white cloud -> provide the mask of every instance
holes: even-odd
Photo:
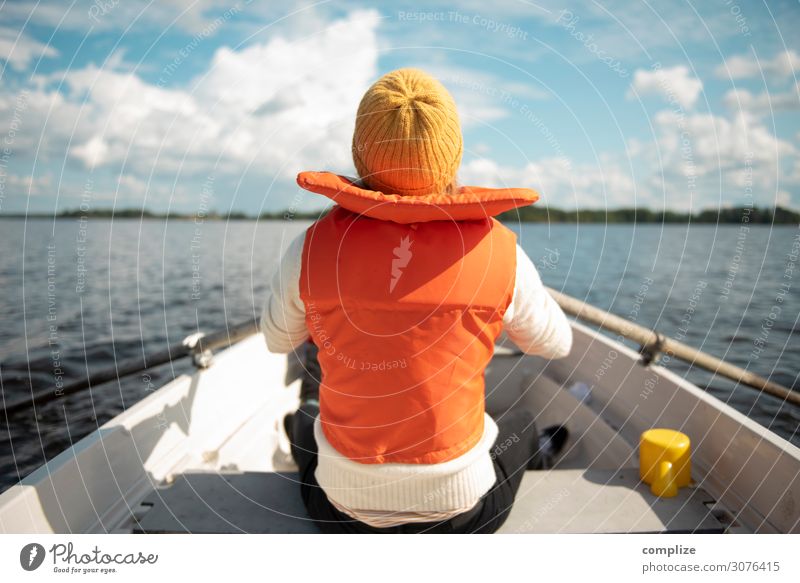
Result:
[[[336,169],[351,165],[350,144],[354,114],[361,96],[377,74],[377,14],[373,11],[359,11],[295,41],[275,35],[271,40],[236,51],[226,48],[217,49],[207,73],[195,79],[186,89],[163,88],[146,82],[133,73],[90,66],[43,79],[40,88],[30,91],[14,148],[19,151],[37,152],[40,157],[63,155],[64,151],[88,168],[125,168],[140,175],[177,173],[206,175],[211,172],[226,172],[238,176],[250,170],[262,177],[292,178],[301,169],[328,167]],[[14,108],[14,96],[0,89],[0,109]],[[63,90],[47,89],[63,77]],[[6,115],[0,121],[0,132],[8,121]]]
[[[511,167],[486,158],[478,158],[462,165],[459,175],[460,183],[494,187],[519,187],[532,188],[541,194],[541,205],[563,208],[598,208],[622,206],[634,206],[637,200],[635,181],[630,172],[622,169],[614,163],[602,164],[575,164],[564,158],[549,158],[531,162],[520,168]]]
[[[520,167],[511,167],[486,158],[475,159],[463,165],[459,177],[462,183],[502,187],[517,186],[535,188],[542,196],[542,204],[562,208],[595,208],[644,206],[691,212],[711,207],[755,204],[762,206],[780,205],[793,206],[789,192],[800,188],[800,153],[794,145],[773,135],[762,121],[746,112],[738,112],[729,117],[710,114],[689,114],[663,109],[654,116],[655,135],[652,141],[632,139],[625,157],[601,155],[595,164],[579,164],[561,157],[537,160]]]
[[[787,171],[798,157],[798,151],[793,145],[774,136],[759,119],[745,112],[738,112],[729,117],[707,114],[686,115],[667,110],[657,113],[654,120],[657,133],[655,141],[641,150],[639,158],[645,168],[652,168],[650,180],[655,196],[660,192],[667,205],[673,207],[690,203],[695,210],[720,204],[737,205],[747,204],[772,205],[782,190],[794,181]]]
[[[800,84],[796,84],[794,88],[785,92],[763,92],[759,94],[754,94],[747,90],[741,89],[733,89],[727,92],[724,98],[726,106],[732,111],[742,110],[758,115],[763,115],[783,111],[793,111],[800,110]]]
[[[52,177],[48,174],[38,177],[27,175],[22,176],[14,174],[9,174],[4,177],[6,185],[16,190],[24,192],[27,196],[38,196],[52,194]]]
[[[71,150],[71,154],[76,158],[84,162],[87,167],[94,168],[102,164],[108,160],[109,149],[108,145],[101,136],[95,135],[86,143],[78,146],[74,146]]]
[[[686,159],[690,157],[698,173],[703,174],[741,166],[749,159],[755,162],[774,164],[780,156],[794,153],[794,146],[775,137],[764,125],[745,113],[736,113],[732,119],[711,114],[699,114],[686,116],[682,121],[679,115],[671,111],[661,111],[654,117],[659,134],[658,146],[666,167],[676,167],[678,159]]]
[[[754,55],[739,55],[728,58],[714,70],[717,77],[734,79],[759,78],[763,75],[775,79],[782,79],[795,76],[800,68],[800,56],[795,50],[789,50],[778,53],[771,59],[759,59]]]
[[[635,71],[634,77],[628,97],[633,98],[637,95],[659,95],[669,102],[675,102],[687,109],[691,108],[696,102],[703,88],[702,81],[690,75],[689,69],[685,66],[680,65],[670,68],[652,70],[640,69]]]
[[[28,67],[31,62],[39,58],[57,57],[58,53],[53,47],[42,43],[31,38],[25,34],[8,27],[0,26],[0,60],[4,60],[13,68],[19,70],[23,70]]]

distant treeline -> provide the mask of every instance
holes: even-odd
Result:
[[[631,208],[615,209],[589,209],[567,210],[534,206],[530,206],[504,213],[497,218],[509,222],[520,221],[524,222],[577,223],[674,223],[685,224],[689,222],[696,223],[722,223],[737,224],[741,223],[760,224],[800,224],[800,213],[795,212],[781,207],[769,208],[739,207],[704,210],[694,214]]]
[[[650,223],[685,224],[690,223],[765,224],[785,224],[800,225],[800,213],[780,207],[772,208],[738,207],[719,209],[708,209],[694,214],[631,208],[615,209],[589,209],[569,210],[532,206],[505,212],[497,218],[509,222],[558,223]],[[257,216],[241,212],[218,213],[212,212],[200,215],[180,213],[156,213],[145,209],[97,209],[84,212],[77,209],[63,211],[57,214],[56,218],[76,218],[80,217],[95,218],[165,219],[198,221],[213,220],[314,220],[325,214],[327,210],[308,212],[283,211],[263,213]],[[53,214],[27,214],[28,218],[52,218]],[[25,218],[22,214],[0,214],[0,218]]]

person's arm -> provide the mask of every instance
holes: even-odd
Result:
[[[300,296],[300,274],[305,231],[290,243],[271,279],[271,284],[262,311],[261,326],[269,351],[277,353],[288,353],[304,342],[309,336],[305,320],[305,308]]]
[[[572,344],[572,331],[566,316],[545,288],[535,267],[525,252],[517,245],[517,257],[516,280],[513,298],[504,316],[504,328],[509,338],[526,354],[535,354],[548,358],[563,358],[569,354]]]

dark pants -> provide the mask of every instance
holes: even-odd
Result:
[[[336,509],[318,484],[315,477],[318,450],[313,431],[314,418],[320,413],[317,404],[307,404],[301,406],[293,420],[292,454],[299,467],[302,498],[309,514],[323,532],[330,533],[492,533],[499,529],[508,517],[525,471],[529,464],[538,467],[538,435],[535,427],[533,414],[526,410],[515,410],[496,419],[500,434],[491,451],[496,478],[495,485],[482,497],[474,508],[451,519],[438,522],[412,523],[386,528],[375,528],[354,519]]]

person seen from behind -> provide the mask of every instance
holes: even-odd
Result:
[[[571,328],[563,312],[547,292],[534,265],[516,241],[515,234],[492,217],[538,200],[535,191],[519,188],[493,189],[457,185],[456,176],[462,157],[463,141],[455,101],[440,82],[419,69],[404,68],[384,75],[365,94],[358,109],[351,149],[358,180],[326,172],[302,172],[297,177],[301,188],[329,197],[337,204],[289,245],[272,280],[262,315],[262,329],[271,352],[301,351],[307,355],[299,409],[285,423],[300,474],[301,494],[309,514],[323,532],[380,533],[494,533],[507,519],[526,469],[542,468],[546,455],[534,422],[535,412],[517,408],[494,419],[485,412],[484,373],[502,331],[524,352],[554,359],[568,355],[572,342]],[[567,432],[561,427],[550,439],[562,446]]]

